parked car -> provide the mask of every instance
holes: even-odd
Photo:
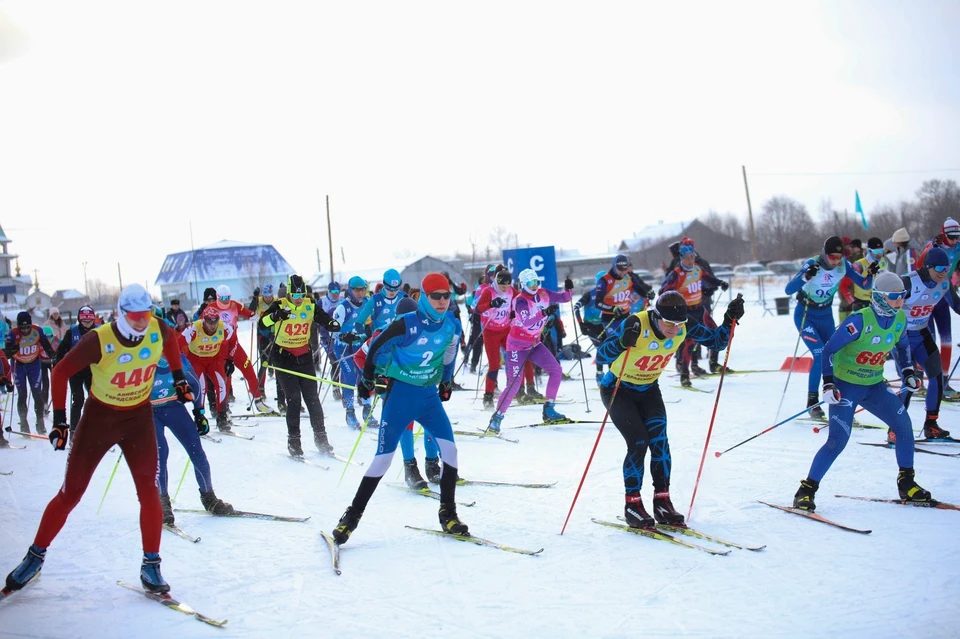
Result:
[[[754,262],[734,266],[733,273],[735,277],[761,277],[774,276],[775,274],[771,271],[765,268],[762,264]]]
[[[794,260],[789,260],[787,261],[775,261],[769,262],[766,266],[767,270],[771,271],[777,275],[784,275],[792,277],[798,273],[802,262]]]
[[[634,270],[634,273],[641,278],[644,282],[649,284],[653,282],[656,278],[652,272],[644,269]]]
[[[711,266],[714,272],[714,276],[720,279],[728,279],[734,275],[733,265],[721,263],[713,263]]]

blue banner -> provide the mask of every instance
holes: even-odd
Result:
[[[541,280],[541,286],[553,290],[558,290],[555,250],[553,246],[524,248],[504,250],[502,255],[503,263],[510,271],[515,281],[521,271],[529,267],[536,271]]]

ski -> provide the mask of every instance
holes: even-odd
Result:
[[[485,481],[474,480],[458,479],[457,484],[459,486],[500,486],[509,487],[532,488],[536,489],[545,488],[549,488],[555,486],[557,482],[545,483],[519,483],[507,482]]]
[[[141,593],[149,599],[160,603],[167,607],[182,613],[192,616],[198,620],[210,625],[218,627],[224,626],[228,620],[218,621],[204,615],[198,612],[188,605],[175,599],[168,594],[160,594],[152,593],[139,587],[118,580],[116,583],[121,586],[130,590]]]
[[[489,432],[489,433],[483,430],[473,431],[462,431],[456,430],[453,434],[464,436],[468,436],[480,438],[495,438],[514,443],[519,443],[519,440],[509,438],[497,433]]]
[[[202,435],[201,438],[202,439],[213,442],[214,443],[221,443],[222,439],[216,438],[208,434],[206,435]]]
[[[22,446],[10,444],[9,444],[1,449],[11,449],[22,450],[26,449],[26,446]]]
[[[688,387],[680,385],[672,385],[672,387],[677,388],[683,390],[704,393],[708,394],[712,394],[716,391],[710,390],[706,390],[691,386]]]
[[[246,440],[253,440],[255,437],[255,435],[247,436],[236,433],[232,431],[228,431],[220,430],[219,434]]]
[[[880,425],[865,423],[854,420],[853,427],[860,429],[875,429],[886,430],[889,428],[884,425]],[[822,424],[824,429],[830,423],[825,419],[818,419],[807,417],[802,418],[796,418],[795,421],[809,423]]]
[[[674,525],[657,523],[655,526],[657,530],[670,533],[679,533],[699,539],[738,549],[743,549],[751,551],[759,551],[765,549],[766,545],[752,547],[721,539],[717,537],[686,526]],[[624,521],[623,516],[617,516],[618,521]]]
[[[310,516],[304,518],[283,516],[254,512],[235,510],[232,514],[226,515],[212,515],[219,517],[225,517],[248,518],[269,521],[300,522],[305,522],[309,520]],[[196,513],[202,513],[206,514],[207,510],[197,509],[182,509],[176,508],[175,512]]]
[[[542,422],[518,426],[508,426],[503,428],[515,429],[526,428],[535,428],[582,424],[598,424],[602,422],[595,420],[565,419],[561,420],[548,422]]]
[[[466,542],[482,546],[486,546],[496,548],[504,551],[531,556],[536,556],[543,552],[543,548],[535,551],[527,550],[508,546],[495,542],[474,536],[470,534],[460,535],[449,533],[438,530],[422,528],[410,526],[404,526],[409,529]]]
[[[313,467],[323,470],[328,471],[331,469],[329,467],[320,465],[313,462],[301,456],[291,456],[287,455],[286,457],[294,461]]]
[[[327,454],[327,456],[340,462],[350,464],[361,467],[364,466],[364,462],[357,461],[353,460],[349,460],[346,458],[334,453]]]
[[[175,534],[183,539],[188,541],[192,543],[196,543],[200,542],[201,538],[191,536],[174,524],[163,524],[163,528],[170,532]]]
[[[915,445],[915,452],[950,457],[960,457],[960,453],[944,453],[923,448]],[[864,442],[858,442],[858,444],[878,447],[882,447],[890,449],[895,449],[895,445],[888,443]]]
[[[333,571],[338,575],[341,575],[340,562],[340,545],[329,534],[324,531],[320,532],[330,551]]]
[[[848,531],[863,534],[869,534],[873,530],[866,530],[850,527],[833,521],[820,516],[815,513],[791,507],[777,505],[760,500],[756,500],[760,503],[786,512],[795,514]]]
[[[834,497],[842,498],[876,502],[906,505],[923,508],[927,508],[951,510],[960,510],[960,506],[934,500],[924,502],[912,501],[901,499],[893,499],[875,498],[856,496],[842,495],[838,494]]]
[[[8,476],[13,474],[13,471],[0,471],[0,475],[7,476]]]
[[[944,438],[927,438],[915,439],[915,442],[919,443],[940,444],[947,444],[960,443],[960,439],[956,439],[951,437],[946,437]]]
[[[715,556],[724,556],[730,554],[731,550],[718,550],[691,543],[655,529],[645,528],[634,528],[627,525],[613,522],[609,522],[592,518],[591,521],[597,524],[607,526],[653,539],[667,541],[676,545],[699,550]]]
[[[391,483],[389,485],[395,488],[434,499],[440,502],[441,494],[428,488],[418,489],[411,488],[403,484],[395,484]],[[476,501],[466,502],[456,501],[457,506],[472,507],[476,505]]]

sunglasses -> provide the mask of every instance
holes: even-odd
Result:
[[[135,321],[141,321],[148,318],[152,316],[152,311],[124,311],[125,316],[129,319]]]
[[[296,300],[304,298],[305,293],[290,293],[290,298]]]
[[[395,287],[384,285],[383,288],[388,291],[392,292],[396,292],[400,290],[400,286]]]
[[[869,249],[869,252],[875,256],[879,257],[883,255],[884,253],[884,249],[880,248],[878,249]]]
[[[203,322],[210,324],[214,324],[220,321],[219,318],[204,318]]]
[[[686,320],[674,321],[665,319],[661,317],[661,321],[668,325],[672,327],[680,327],[686,324]]]
[[[827,258],[831,260],[832,261],[838,261],[842,259],[844,254],[840,253],[830,253],[832,254],[827,254]]]
[[[340,289],[330,289],[329,288],[328,293],[332,295],[336,295],[340,293],[341,292]]]
[[[901,291],[899,292],[895,292],[883,293],[889,300],[900,300],[904,299],[907,293],[906,291]]]
[[[433,292],[428,294],[430,299],[437,301],[444,300],[449,300],[451,296],[451,292]]]
[[[231,296],[220,296],[219,299],[221,301],[229,301],[231,300]]]
[[[929,267],[934,269],[937,273],[945,273],[949,270],[949,266],[945,266],[935,266]]]

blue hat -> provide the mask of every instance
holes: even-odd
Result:
[[[397,315],[401,315],[406,313],[413,312],[417,310],[417,302],[410,297],[405,296],[397,303],[397,307],[396,311]]]
[[[328,284],[327,289],[328,291],[333,290],[337,290],[338,292],[341,288],[340,284],[336,281],[332,281]]]
[[[383,273],[383,285],[392,290],[398,289],[402,283],[401,277],[398,271],[394,269],[389,269]]]
[[[631,265],[631,261],[626,255],[622,254],[617,254],[613,260],[612,265],[613,270],[625,270]]]
[[[950,266],[950,261],[946,252],[942,249],[938,247],[932,247],[928,252],[923,263],[925,267],[945,266]]]
[[[274,287],[272,283],[265,283],[261,290],[261,294],[266,297],[274,296]]]
[[[354,276],[349,279],[348,283],[349,289],[362,288],[367,288],[367,282],[362,278],[358,276]]]
[[[690,254],[695,252],[694,246],[686,245],[681,245],[679,248],[679,255],[682,257]]]

